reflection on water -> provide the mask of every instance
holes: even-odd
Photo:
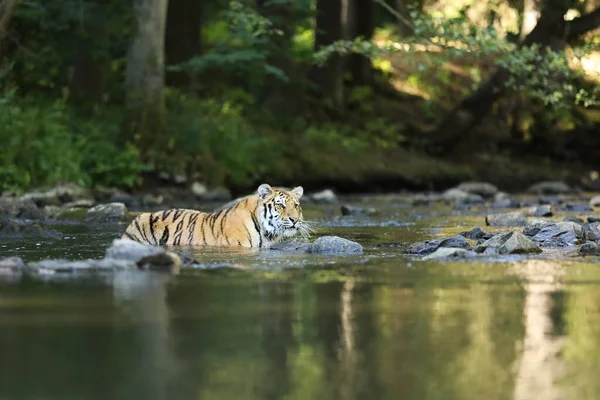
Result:
[[[31,278],[0,279],[0,400],[127,399],[404,399],[459,400],[593,399],[599,397],[600,384],[596,374],[600,365],[600,265],[569,260],[509,258],[498,262],[421,262],[399,254],[394,248],[377,248],[375,244],[382,241],[413,241],[429,237],[433,231],[451,235],[476,225],[477,218],[422,214],[411,218],[412,208],[393,216],[380,214],[379,220],[411,221],[415,224],[375,226],[371,223],[358,226],[330,226],[320,231],[359,240],[367,247],[363,256],[336,257],[256,251],[188,250],[188,255],[199,261],[197,267],[173,276],[146,271],[130,271],[102,277],[39,281]],[[18,244],[0,255],[21,254],[26,258],[79,256],[99,257],[118,230],[95,232],[79,226],[75,242],[62,241],[43,253],[32,240]],[[248,271],[215,268],[233,264],[251,267]]]

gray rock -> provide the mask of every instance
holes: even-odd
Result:
[[[588,217],[587,220],[588,223],[593,223],[600,222],[600,218],[596,217]],[[583,223],[583,221],[580,222]],[[572,221],[575,222],[577,221]]]
[[[599,195],[592,197],[589,202],[590,207],[600,207],[600,195]]]
[[[147,245],[128,239],[116,239],[112,241],[112,246],[107,249],[105,253],[105,258],[108,259],[127,260],[136,262],[146,257],[166,252],[166,250],[160,247]]]
[[[310,248],[310,253],[325,254],[361,254],[363,251],[363,247],[359,243],[335,236],[322,236],[315,240]]]
[[[562,211],[571,211],[582,212],[593,211],[593,208],[589,206],[586,204],[575,204],[569,203],[561,206],[557,206],[557,210]]]
[[[127,213],[127,207],[122,203],[108,203],[104,204],[98,205],[88,210],[85,217],[86,221],[93,222],[119,222],[124,221]]]
[[[469,249],[470,247],[468,242],[463,236],[457,235],[455,236],[435,239],[422,242],[418,242],[411,245],[409,247],[407,250],[407,254],[411,254],[424,255],[432,253],[439,248],[446,247]]]
[[[151,206],[149,207],[157,206],[161,206],[164,202],[164,196],[162,195],[145,194],[142,198],[141,200],[144,206]]]
[[[486,240],[492,237],[492,234],[491,234],[479,227],[476,227],[469,231],[465,231],[460,233],[459,235],[472,240],[486,239]]]
[[[475,247],[473,250],[478,253],[489,254],[524,254],[539,253],[543,251],[530,239],[524,235],[518,232],[508,232],[506,233],[497,234],[483,243]]]
[[[523,231],[523,234],[529,237],[535,236],[544,226],[555,223],[553,222],[555,221],[551,221],[545,220],[537,219],[529,222]]]
[[[578,217],[572,216],[566,216],[563,220],[567,222],[572,222],[580,224],[584,224],[582,223],[586,222],[582,219]],[[589,221],[589,217],[587,222],[591,222],[593,221]]]
[[[42,275],[67,274],[72,274],[84,272],[110,272],[119,270],[136,268],[136,263],[128,260],[107,259],[97,260],[92,260],[74,261],[58,259],[58,260],[52,259],[31,263],[26,266],[26,272],[35,273]]]
[[[464,182],[457,186],[457,189],[461,190],[470,194],[476,194],[486,198],[490,198],[498,193],[498,189],[496,186],[486,182]]]
[[[520,208],[521,206],[521,202],[517,200],[506,199],[504,200],[495,201],[492,205],[492,208],[499,209],[509,209]]]
[[[64,236],[59,232],[55,230],[42,227],[38,224],[10,219],[0,219],[0,237],[14,237],[33,236],[54,239],[60,239]]]
[[[499,202],[509,200],[511,200],[511,196],[507,193],[503,192],[497,192],[494,196],[494,202]]]
[[[188,178],[186,174],[184,173],[177,173],[173,175],[173,181],[174,183],[179,185],[184,184],[188,181]]]
[[[423,258],[424,261],[429,260],[452,259],[462,259],[475,257],[477,254],[471,250],[467,250],[460,248],[443,247],[445,248],[438,248],[437,250]]]
[[[25,265],[24,261],[19,257],[17,256],[12,256],[14,257],[10,257],[0,258],[0,271],[16,271],[22,269]]]
[[[0,200],[0,215],[17,218],[38,220],[46,218],[43,209],[39,208],[33,200],[13,197],[2,197]]]
[[[596,243],[588,242],[583,244],[582,244],[578,250],[577,254],[581,256],[600,256],[600,248]]]
[[[197,197],[201,199],[208,193],[208,189],[206,185],[202,183],[198,182],[193,182],[190,188],[191,192]]]
[[[474,204],[481,203],[484,201],[481,195],[475,194],[471,194],[465,191],[455,188],[446,190],[442,195],[442,198],[444,201],[457,203],[462,204]]]
[[[329,189],[325,189],[325,190],[315,193],[309,195],[308,197],[314,202],[320,204],[333,204],[338,203],[338,199],[336,195],[333,191]]]
[[[92,199],[79,199],[81,200],[77,200],[63,204],[62,208],[66,209],[79,208],[90,208],[94,206],[96,202]]]
[[[164,251],[164,252],[148,255],[144,257],[137,261],[137,265],[140,269],[149,270],[169,272],[174,272],[179,270],[182,265],[182,261],[180,257],[176,254],[168,251]]]
[[[553,213],[551,205],[547,204],[546,205],[542,205],[531,207],[524,211],[526,216],[537,217],[550,217],[554,214]]]
[[[568,185],[564,182],[560,181],[545,181],[533,185],[529,187],[527,191],[531,193],[542,195],[543,194],[549,194],[551,195],[572,193],[573,189]]]
[[[112,193],[108,199],[110,203],[122,203],[129,207],[135,204],[136,200],[136,198],[130,194],[119,190],[116,190],[116,191]]]
[[[350,205],[342,205],[341,207],[341,211],[342,215],[347,216],[368,216],[377,214],[377,210],[373,208],[368,208],[358,207]]]
[[[48,190],[33,192],[21,196],[21,200],[32,200],[39,207],[43,207],[47,205],[59,205],[73,201],[92,197],[90,191],[75,185],[68,184],[66,185],[61,185]]]
[[[510,213],[491,214],[486,216],[485,220],[487,225],[495,227],[506,227],[523,226],[527,225],[527,219],[525,215],[521,212],[508,212]]]
[[[553,247],[566,247],[581,244],[587,240],[587,236],[586,232],[582,226],[573,222],[563,222],[549,223],[545,224],[531,239],[540,246]]]
[[[303,238],[294,238],[287,240],[283,241],[271,246],[271,250],[283,251],[294,252],[309,252],[312,245],[307,239]]]

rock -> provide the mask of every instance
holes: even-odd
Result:
[[[414,206],[429,206],[436,202],[442,200],[441,194],[433,193],[419,193],[414,195],[408,199],[408,203]]]
[[[493,202],[499,202],[509,200],[511,200],[511,196],[507,193],[503,192],[497,192],[494,196],[493,200],[495,201]]]
[[[0,200],[0,215],[17,218],[37,220],[46,218],[43,209],[39,208],[33,200],[13,197],[2,197]]]
[[[309,252],[312,245],[307,239],[303,238],[294,238],[287,240],[283,241],[271,246],[270,250],[284,251],[293,252]]]
[[[207,186],[202,183],[198,182],[193,182],[190,189],[195,196],[202,199],[208,192],[208,190]]]
[[[578,250],[577,254],[581,256],[600,256],[600,248],[596,243],[588,242],[583,244],[582,244]]]
[[[484,182],[464,182],[457,186],[456,189],[461,190],[470,194],[474,194],[479,195],[486,198],[490,198],[498,193],[498,188],[490,183]]]
[[[469,231],[465,231],[458,234],[468,239],[475,240],[484,239],[488,239],[492,237],[492,234],[491,234],[479,227],[476,227]]]
[[[108,202],[113,203],[122,203],[126,205],[128,207],[130,207],[136,203],[136,200],[134,196],[128,193],[118,190],[113,193],[109,196]]]
[[[570,203],[562,206],[558,206],[556,210],[563,211],[571,211],[582,212],[593,211],[593,210],[590,206],[582,204],[570,204]]]
[[[91,194],[88,190],[75,185],[68,184],[70,185],[61,185],[51,189],[43,191],[32,192],[21,196],[21,200],[32,200],[39,207],[43,207],[47,205],[60,205],[69,202],[86,198],[92,198]]]
[[[174,183],[179,185],[187,183],[188,179],[186,174],[184,173],[177,173],[173,175],[173,181]]]
[[[116,239],[112,241],[112,246],[107,249],[105,253],[105,258],[110,259],[127,260],[136,262],[148,256],[166,252],[166,250],[160,247],[147,245],[128,239]]]
[[[521,206],[521,202],[517,200],[506,199],[504,200],[495,201],[492,205],[492,208],[499,209],[509,209],[520,208]]]
[[[88,210],[85,217],[85,220],[91,222],[119,222],[124,220],[127,213],[127,209],[124,203],[108,203],[98,205]]]
[[[592,197],[589,202],[590,207],[600,207],[600,195],[596,196]]]
[[[162,195],[145,194],[142,198],[142,204],[149,207],[160,206],[164,203],[164,196]]]
[[[527,225],[527,219],[522,212],[508,212],[510,213],[491,214],[486,216],[485,220],[487,226],[500,227],[504,227],[523,226]]]
[[[51,259],[27,264],[25,271],[42,275],[67,274],[74,274],[84,272],[90,273],[99,272],[111,272],[119,270],[136,268],[136,263],[129,260],[106,259],[98,260],[73,261],[60,259],[56,260]]]
[[[455,188],[446,190],[442,195],[442,198],[444,201],[458,203],[467,204],[471,204],[482,203],[483,199],[480,195],[476,194],[471,194],[465,191]]]
[[[435,239],[422,242],[418,242],[411,245],[409,247],[407,250],[407,254],[411,254],[424,255],[432,253],[439,248],[444,247],[448,247],[468,249],[471,247],[468,242],[463,236],[457,235],[455,236]]]
[[[169,272],[178,272],[182,265],[182,261],[180,257],[176,254],[168,251],[164,251],[159,253],[148,255],[139,259],[136,263],[139,268],[145,270],[149,270]]]
[[[7,271],[12,272],[17,271],[23,268],[25,265],[24,261],[19,257],[15,256],[11,257],[0,258],[0,273],[2,273],[2,271]]]
[[[501,233],[494,236],[483,243],[475,247],[473,250],[478,253],[489,254],[525,254],[538,253],[543,252],[538,245],[537,245],[530,239],[524,235],[518,232],[509,232],[505,233]]]
[[[539,219],[535,219],[537,220],[530,221],[524,229],[523,234],[529,237],[533,237],[534,236],[546,225],[554,223],[553,221],[543,220]]]
[[[52,239],[60,239],[64,236],[60,232],[50,229],[46,229],[38,224],[34,224],[22,221],[18,221],[11,219],[0,219],[0,237],[9,237],[34,236]]]
[[[60,208],[56,209],[52,206],[46,206],[45,209],[47,214],[47,218],[51,220],[83,220],[86,215],[88,210],[81,208]]]
[[[526,210],[524,212],[526,216],[537,217],[551,217],[553,214],[551,205],[545,204],[547,205],[542,205],[529,208]]]
[[[363,251],[363,247],[359,243],[335,236],[322,236],[315,240],[310,248],[310,253],[325,254],[361,254]]]
[[[338,202],[338,199],[336,195],[333,191],[329,189],[325,189],[325,190],[315,193],[309,195],[308,197],[314,202],[320,204],[334,204]]]
[[[583,224],[585,221],[582,219],[578,217],[570,216],[566,216],[564,219],[564,221],[568,222],[572,222],[580,224]],[[587,222],[591,222],[593,221],[589,221],[589,217]]]
[[[426,261],[429,260],[436,260],[452,258],[455,259],[462,259],[474,257],[478,254],[470,250],[467,250],[460,248],[443,247],[445,248],[439,248],[432,253],[424,257],[422,260]]]
[[[375,215],[377,212],[377,210],[373,208],[366,208],[358,207],[350,205],[342,205],[341,207],[341,211],[342,215],[347,216],[366,216]]]
[[[552,247],[566,247],[581,244],[587,240],[587,236],[586,232],[582,226],[573,222],[550,222],[542,226],[540,230],[531,237],[533,241],[541,246]]]
[[[565,194],[573,192],[572,188],[564,182],[560,181],[544,181],[531,186],[526,190],[530,193],[542,195],[543,194]]]
[[[564,203],[565,199],[564,196],[543,196],[538,199],[538,203],[542,205],[546,205],[547,204],[552,205],[556,205]]]
[[[588,217],[587,220],[588,223],[593,223],[600,222],[600,218],[594,217]],[[581,220],[581,223],[583,223],[583,220]],[[572,221],[575,222],[577,221]]]

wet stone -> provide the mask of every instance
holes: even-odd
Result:
[[[566,222],[572,222],[580,224],[583,224],[585,221],[582,219],[578,217],[570,216],[568,216],[564,218],[565,223]],[[594,222],[589,220],[591,218],[588,218],[588,222]]]
[[[488,226],[499,227],[508,227],[523,226],[527,225],[527,219],[525,215],[521,212],[508,212],[510,213],[491,214],[486,216],[485,221]]]
[[[577,245],[587,240],[587,236],[586,232],[582,226],[573,222],[563,222],[549,223],[541,227],[541,228],[531,239],[541,246],[550,247],[565,247]]]
[[[557,207],[557,210],[562,211],[571,211],[582,212],[593,211],[593,210],[590,206],[582,204],[565,204],[565,205]]]
[[[120,222],[124,220],[127,213],[127,209],[124,203],[109,203],[105,204],[98,205],[88,210],[85,217],[86,221],[93,222]]]
[[[363,247],[359,243],[335,236],[323,236],[315,240],[310,248],[310,253],[323,254],[361,254],[363,251]]]
[[[350,205],[342,205],[341,207],[341,211],[342,215],[347,216],[369,216],[377,214],[377,210],[373,208],[368,208],[358,207]]]
[[[176,253],[165,251],[143,257],[136,262],[139,269],[148,270],[168,272],[174,272],[179,270],[182,265],[182,260]]]
[[[600,248],[596,243],[588,242],[581,245],[578,251],[578,255],[583,256],[600,256]]]
[[[452,202],[460,204],[479,204],[484,202],[483,197],[477,194],[472,194],[457,188],[453,188],[445,191],[442,195],[442,199],[447,202]]]
[[[599,195],[591,198],[589,202],[590,207],[600,207],[600,195]]]
[[[112,241],[112,246],[107,249],[105,253],[105,259],[113,259],[128,260],[136,262],[148,256],[166,252],[166,250],[160,247],[147,245],[128,239],[116,239]]]
[[[312,245],[307,239],[303,238],[294,238],[287,240],[283,241],[271,246],[270,250],[282,251],[293,252],[309,252]]]
[[[508,232],[506,233],[497,234],[483,243],[475,247],[473,250],[478,253],[489,254],[525,254],[538,253],[542,252],[539,246],[526,236],[518,232]]]
[[[457,189],[461,190],[470,194],[475,194],[486,198],[490,198],[494,196],[494,195],[498,193],[498,189],[495,185],[485,182],[464,182],[457,186]]]
[[[462,233],[458,234],[468,239],[475,240],[484,239],[488,239],[492,237],[492,236],[493,235],[479,227],[475,227],[469,231],[460,232]]]
[[[460,259],[471,258],[477,256],[477,253],[470,250],[466,250],[462,248],[457,248],[445,247],[443,248],[438,248],[437,250],[423,258],[424,261],[430,260],[451,259]]]
[[[425,255],[432,253],[439,248],[446,247],[469,249],[470,247],[469,243],[463,236],[457,235],[456,236],[434,239],[422,242],[415,243],[409,246],[407,250],[407,254]]]
[[[0,237],[11,237],[34,236],[52,239],[60,239],[64,236],[59,232],[55,230],[43,227],[41,225],[23,221],[19,221],[12,219],[0,219]]]
[[[338,199],[336,195],[332,190],[328,189],[315,193],[309,195],[308,198],[314,202],[320,204],[334,204],[338,202]]]
[[[525,214],[526,216],[537,217],[550,217],[553,215],[552,206],[547,204],[545,205],[541,205],[529,208],[530,209],[525,210]]]
[[[126,260],[103,259],[101,260],[89,260],[75,261],[60,259],[56,260],[50,259],[52,260],[44,260],[37,262],[31,263],[26,266],[26,272],[35,273],[42,275],[67,274],[74,274],[84,272],[111,272],[126,269],[132,269],[136,267],[136,263]]]

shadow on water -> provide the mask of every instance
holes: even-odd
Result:
[[[411,242],[482,225],[478,215],[453,215],[447,210],[427,209],[417,215],[414,209],[396,209],[375,217],[351,219],[323,226],[319,234],[334,234],[360,241],[366,248],[365,255],[336,257],[246,250],[187,249],[200,263],[176,276],[145,271],[125,271],[110,275],[61,280],[40,280],[27,277],[0,280],[0,399],[365,399],[565,399],[596,398],[600,392],[596,375],[600,361],[600,264],[580,260],[524,257],[470,262],[425,262],[405,256],[392,248],[377,248],[377,242]],[[98,258],[123,227],[98,228],[71,226],[61,228],[68,239],[41,243],[32,237],[3,243],[1,255],[19,254],[25,258]],[[307,211],[317,221],[337,221],[325,207]],[[249,269],[217,268],[238,265]],[[398,224],[377,225],[388,220]]]

